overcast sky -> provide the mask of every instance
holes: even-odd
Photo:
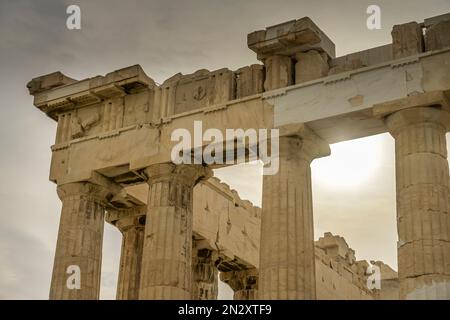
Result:
[[[140,64],[148,75],[160,83],[177,72],[190,73],[202,68],[211,70],[227,67],[233,70],[257,62],[255,54],[246,47],[246,36],[250,32],[288,20],[309,16],[336,44],[337,56],[391,42],[390,32],[393,24],[417,21],[450,11],[450,0],[367,1],[363,0],[296,1],[234,0],[127,1],[109,0],[72,1],[28,0],[0,0],[0,173],[3,179],[0,185],[0,299],[47,299],[49,288],[61,205],[53,184],[47,181],[51,155],[50,146],[54,141],[56,124],[32,106],[32,97],[28,95],[26,84],[31,78],[59,70],[71,77],[78,79],[104,74],[129,65]],[[396,246],[394,158],[394,140],[388,134],[332,145],[332,156],[313,162],[313,184],[316,238],[327,231],[344,236],[359,259],[384,260],[396,269]],[[114,298],[121,238],[119,232],[106,225],[105,233],[101,298]],[[258,167],[247,168],[226,168],[217,174],[257,206],[261,204],[261,180]],[[366,9],[369,4],[379,4],[382,11],[382,30],[369,31],[366,27]],[[82,29],[69,31],[66,27],[66,7],[71,4],[79,4],[82,15]],[[221,291],[221,297],[229,297],[229,292]]]

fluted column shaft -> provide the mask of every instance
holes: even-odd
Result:
[[[280,137],[279,148],[279,172],[275,175],[266,175],[263,179],[263,190],[260,257],[259,299],[316,299],[315,276],[314,239],[313,230],[313,216],[310,162],[316,157],[326,155],[321,153],[321,149],[329,153],[329,147],[318,137],[310,133],[303,137],[293,136]]]
[[[396,112],[387,117],[386,122],[391,133],[395,140],[396,162],[397,216],[398,240],[398,270],[400,285],[400,299],[450,299],[450,242],[449,195],[449,174],[447,158],[446,135],[447,127],[450,123],[449,113],[440,109],[432,107],[420,107],[407,109]]]
[[[122,233],[122,240],[120,264],[116,297],[117,300],[137,300],[139,296],[142,256],[144,237],[145,219],[146,207],[138,207],[125,209],[120,212],[121,218],[115,221],[114,224]]]
[[[231,287],[234,292],[233,300],[256,300],[258,291],[258,269],[254,268],[250,269],[236,271],[222,272],[220,273],[221,281],[225,282]]]
[[[213,251],[206,249],[196,249],[195,246],[193,250],[192,277],[192,291],[191,298],[194,300],[217,300],[218,292],[218,270],[215,265],[214,256]]]
[[[192,261],[192,227],[193,223],[192,210],[193,189],[195,185],[202,177],[210,175],[208,169],[198,165],[188,165],[158,164],[146,168],[149,186],[147,221],[152,221],[146,224],[144,242],[141,277],[140,299],[165,299],[170,300],[191,299],[192,273],[191,267]]]
[[[104,217],[107,194],[109,192],[100,186],[85,182],[58,185],[58,194],[62,202],[62,209],[53,269],[50,293],[50,299],[55,300],[67,299],[86,300],[99,299],[100,286]],[[79,278],[81,287],[77,288],[67,284],[69,279],[72,275]]]

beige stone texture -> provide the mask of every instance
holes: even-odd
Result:
[[[259,294],[259,299],[316,299],[315,276],[315,267],[312,200],[310,163],[315,158],[329,154],[329,148],[324,141],[307,130],[299,135],[286,128],[281,133],[288,132],[286,136],[280,137],[279,170],[277,174],[263,176],[263,205],[261,227],[261,232]],[[323,153],[322,149],[326,149],[328,153]]]
[[[393,43],[336,58],[332,41],[307,17],[275,25],[248,35],[248,46],[264,64],[247,66],[234,71],[224,68],[212,71],[202,69],[187,75],[177,74],[158,85],[136,65],[84,80],[74,80],[58,72],[32,79],[27,85],[36,107],[57,122],[49,179],[56,183],[63,205],[50,295],[51,299],[97,299],[99,290],[103,217],[107,209],[107,221],[116,225],[123,233],[122,261],[132,261],[121,265],[118,298],[133,299],[139,286],[139,299],[162,299],[215,298],[216,271],[230,275],[258,269],[258,295],[265,299],[366,299],[396,298],[400,287],[400,298],[449,298],[448,168],[445,135],[449,128],[450,66],[450,49],[448,45],[448,14],[427,19],[422,23],[413,22],[394,26],[392,34]],[[364,284],[368,262],[355,260],[354,253],[342,238],[327,234],[313,245],[310,163],[314,158],[329,154],[329,144],[390,131],[396,140],[397,198],[399,249],[399,280],[394,271],[382,264],[382,290],[368,292]],[[203,130],[218,129],[224,137],[219,143],[227,143],[226,129],[280,129],[280,170],[277,175],[264,177],[262,212],[216,178],[199,183],[199,179],[208,177],[207,171],[224,165],[175,166],[171,164],[171,149],[179,142],[170,140],[174,129],[184,128],[194,135],[194,121],[201,121]],[[66,285],[68,265],[79,265],[81,269],[81,290],[68,290]],[[141,206],[147,207],[145,229],[142,237],[142,215],[137,221],[130,212]],[[141,272],[138,264],[141,238],[143,242]],[[239,290],[241,298],[253,297],[255,293]],[[247,283],[247,277],[234,277],[239,284]],[[202,257],[201,250],[212,253]]]
[[[262,60],[268,57],[278,54],[288,56],[292,56],[297,53],[312,50],[317,50],[326,53],[330,58],[335,58],[335,45],[317,26],[310,18],[306,17],[297,20],[293,20],[272,26],[268,27],[264,30],[258,30],[247,35],[247,43],[249,48],[258,54],[258,59]]]
[[[392,269],[389,265],[386,264],[381,261],[371,261],[371,264],[376,266],[380,268],[381,276],[381,285],[380,283],[381,289],[379,290],[374,290],[373,293],[374,299],[381,300],[399,300],[399,284],[398,273]]]
[[[321,78],[327,75],[329,70],[328,59],[327,55],[324,53],[320,53],[314,50],[311,50],[305,53],[301,52],[296,54],[295,75],[295,82],[296,84],[305,82]]]
[[[349,247],[345,239],[337,235],[327,232],[315,242],[315,253],[316,259],[315,263],[316,271],[316,292],[318,300],[375,300],[388,299],[399,300],[398,281],[398,277],[396,272],[387,265],[380,261],[371,261],[370,264],[380,267],[380,279],[381,277],[380,289],[369,289],[367,282],[370,275],[367,272],[370,265],[366,260],[356,260],[355,255],[355,251]]]
[[[364,67],[363,62],[358,58],[354,58],[356,59],[346,60],[342,61],[341,63],[334,66],[330,68],[328,74],[331,75],[337,74],[341,73],[358,69]]]
[[[342,72],[349,71],[357,69],[364,67],[377,65],[385,62],[393,60],[392,44],[388,44],[381,46],[357,52],[348,54],[344,56],[339,57],[330,60],[330,70],[329,74],[336,74]]]
[[[393,58],[396,59],[402,58],[417,54],[423,52],[424,43],[422,29],[420,25],[416,22],[407,23],[393,26],[392,35],[392,42]]]
[[[258,297],[257,293],[258,285],[258,271],[255,267],[251,269],[247,269],[238,271],[220,272],[220,279],[231,287],[234,292],[234,300],[256,300]]]
[[[175,128],[185,128],[193,131],[193,120],[202,121],[203,129],[217,128],[225,135],[225,131],[230,125],[230,121],[236,123],[231,127],[247,129],[257,124],[261,128],[272,127],[272,107],[258,96],[253,95],[236,105],[234,100],[227,101],[223,100],[217,106],[206,100],[203,108],[161,118],[166,113],[168,105],[161,95],[161,88],[155,88],[147,76],[142,75],[142,69],[130,66],[127,79],[123,79],[119,76],[105,76],[110,80],[97,78],[96,82],[90,79],[80,81],[74,84],[54,88],[48,91],[35,94],[36,106],[58,121],[58,125],[49,179],[59,184],[90,179],[93,170],[123,185],[145,181],[142,171],[151,164],[170,161],[170,150],[177,143],[171,140],[171,134]],[[122,93],[103,98],[98,97],[96,84],[115,80],[112,86]],[[262,87],[262,78],[255,77],[253,82],[246,81],[240,84],[241,89],[248,93],[258,87]],[[101,93],[106,96],[108,92],[104,88]],[[86,96],[86,100],[78,99],[79,96]],[[247,113],[242,113],[242,107],[246,109]],[[170,104],[170,109],[174,108],[175,104]],[[133,91],[126,91],[130,86]]]
[[[259,263],[259,242],[261,209],[252,205],[249,201],[241,200],[236,191],[231,190],[229,186],[213,177],[205,181],[201,181],[194,187],[193,226],[192,273],[192,285],[191,298],[197,300],[209,300],[217,298],[218,274],[219,270],[223,272],[253,268]],[[131,206],[137,203],[146,206],[148,189],[144,184],[126,187],[126,188],[113,197],[111,201],[117,207]],[[141,211],[134,208],[108,210],[107,221],[116,226],[118,221],[134,221],[133,213],[141,214]],[[124,287],[133,286],[126,281],[134,280],[132,276],[125,279]],[[133,268],[124,268],[130,272]],[[120,287],[116,295],[120,296]]]
[[[259,252],[261,208],[255,206],[249,201],[241,199],[236,191],[231,189],[227,184],[222,182],[217,177],[212,177],[207,180],[200,181],[194,188],[193,201],[193,222],[194,248],[201,249],[207,249],[214,252],[217,268],[222,271],[245,269],[252,268],[259,264]],[[113,198],[115,206],[123,206],[123,203],[137,203],[147,205],[148,184],[125,187],[125,193],[121,193]]]
[[[144,232],[147,208],[145,206],[133,207],[119,210],[115,209],[109,209],[105,220],[118,228],[122,235],[122,242],[116,298],[118,300],[137,300],[139,296],[142,256],[144,240]]]
[[[207,168],[197,165],[189,165],[157,164],[146,169],[149,184],[147,221],[144,239],[139,299],[164,299],[175,300],[191,298],[192,276],[192,233],[193,219],[192,214],[193,188],[200,178],[207,178],[209,174]]]
[[[316,281],[317,299],[322,300],[353,300],[392,299],[398,300],[398,280],[397,273],[381,261],[371,262],[372,265],[376,265],[380,267],[381,277],[381,289],[377,290],[376,289],[370,290],[367,285],[368,274],[367,269],[370,264],[366,261],[357,261],[355,257],[355,251],[349,247],[345,239],[337,235],[327,232],[315,242],[316,268]]]
[[[265,78],[264,87],[265,91],[268,91],[288,86],[293,84],[292,67],[292,61],[290,57],[279,55],[273,55],[275,56],[268,57],[265,61],[266,74]]]
[[[65,300],[74,299],[93,300],[99,298],[100,286],[102,251],[104,216],[109,190],[102,186],[87,182],[79,182],[58,186],[58,195],[62,202],[62,208],[51,283],[50,300]],[[70,272],[69,266],[75,266],[79,268],[80,288],[75,290],[68,287]]]
[[[429,27],[438,23],[442,21],[446,21],[450,20],[450,13],[447,13],[428,18],[425,18],[423,24],[425,28],[429,28]]]
[[[205,69],[199,70],[192,74],[188,75],[178,74],[170,78],[163,83],[156,97],[155,104],[161,106],[162,117],[167,117],[174,114],[179,114],[212,105],[220,104],[234,99],[235,85],[234,73],[226,68],[211,72]]]
[[[261,218],[261,209],[252,205],[252,203],[241,199],[236,191],[230,189],[228,185],[220,182],[217,178],[213,177],[198,184],[194,189],[194,224],[193,222],[194,237],[198,240],[202,240],[207,244],[206,247],[216,251],[219,256],[219,260],[216,267],[223,272],[257,267],[259,263],[259,249]]]
[[[239,69],[235,72],[236,78],[236,99],[239,99],[256,94],[264,92],[263,84],[264,86],[264,65],[255,64],[253,65],[244,67]]]
[[[247,42],[250,49],[257,53],[257,58],[264,62],[266,72],[264,88],[267,91],[289,86],[295,83],[300,83],[326,76],[328,72],[328,58],[335,58],[335,47],[333,42],[307,17],[301,19],[292,21],[269,27],[264,30],[260,30],[249,34]],[[293,75],[294,61],[297,61],[295,68],[295,80]]]
[[[192,269],[192,280],[191,299],[196,300],[217,300],[218,292],[218,284],[219,272],[216,266],[217,255],[215,251],[199,247],[194,240],[192,258],[193,256]]]
[[[398,232],[398,265],[400,285],[400,299],[450,299],[450,250],[449,195],[449,174],[445,134],[450,123],[450,113],[441,109],[432,107],[419,107],[398,111],[387,117],[387,125],[392,135],[395,139],[396,155],[397,220]]]
[[[416,108],[439,106],[447,111],[450,111],[450,106],[449,99],[446,93],[442,91],[431,91],[421,94],[417,94],[411,95],[405,98],[398,99],[379,104],[374,105],[373,114],[378,117],[385,117],[389,115],[398,111],[411,109]]]
[[[241,200],[237,193],[216,178],[212,178],[201,182],[194,188],[194,219],[193,230],[194,238],[192,271],[193,269],[191,299],[216,299],[217,273],[220,269],[222,279],[229,279],[225,282],[233,288],[242,284],[242,279],[231,283],[230,274],[242,275],[242,271],[249,271],[259,265],[259,246],[261,217],[260,208],[253,206],[250,202]],[[315,242],[315,256],[316,290],[317,299],[342,299],[346,300],[363,299],[398,299],[398,282],[397,273],[388,266],[379,261],[371,263],[380,266],[382,275],[381,284],[381,290],[372,291],[368,290],[366,285],[367,277],[365,273],[369,264],[364,261],[356,261],[354,252],[342,237],[334,236],[330,233],[326,234]],[[135,202],[147,203],[146,195],[149,189],[142,185],[132,187],[128,187],[126,195],[115,196],[117,206],[119,198]],[[124,213],[133,212],[127,209],[116,211],[108,210],[107,221],[114,221],[125,218]],[[255,299],[256,291],[242,291],[242,297],[236,288],[235,299]],[[202,251],[199,266],[196,270],[197,252]],[[121,215],[111,214],[119,211]]]
[[[68,77],[58,71],[58,72],[51,73],[43,76],[32,79],[27,85],[30,94],[35,94],[52,89],[53,88],[77,82],[76,80]]]
[[[425,47],[427,51],[435,50],[439,50],[450,46],[450,16],[448,20],[439,22],[433,25],[426,29],[425,42]]]

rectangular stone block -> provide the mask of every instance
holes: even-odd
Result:
[[[298,52],[303,52],[311,50],[317,50],[326,53],[330,58],[335,58],[335,45],[317,26],[310,18],[306,17],[297,20],[293,20],[280,24],[268,27],[264,30],[260,30],[249,34],[247,39],[248,47],[258,54],[258,59],[262,60],[272,55],[277,54],[291,56]]]
[[[145,90],[138,93],[126,95],[124,98],[124,117],[123,126],[125,127],[136,124],[140,124],[152,121],[153,105],[153,98],[154,90]]]
[[[330,74],[335,74],[360,68],[368,66],[372,66],[378,64],[392,60],[392,44],[385,45],[369,49],[353,53],[330,60]]]
[[[450,47],[450,20],[442,21],[429,27],[426,31],[425,41],[425,45],[426,51],[437,50],[444,49],[442,48]]]
[[[421,26],[416,22],[412,22],[399,25],[394,25],[393,29],[391,33],[392,37],[393,51],[393,58],[398,59],[409,56],[417,54],[423,52],[423,35]]]
[[[266,67],[266,76],[264,84],[264,90],[268,91],[288,86],[293,84],[292,69],[292,65],[293,63],[290,57],[279,55],[275,55],[266,59],[265,63]]]
[[[253,65],[244,67],[239,69],[235,72],[236,80],[236,99],[238,99],[263,92],[264,72],[264,66],[262,65],[255,64]]]
[[[224,68],[211,72],[205,69],[199,70],[192,74],[186,75],[178,74],[164,82],[162,86],[163,90],[160,101],[156,102],[163,110],[162,115],[167,116],[183,113],[198,109],[204,108],[211,105],[221,104],[234,99],[235,86],[234,73],[228,69]]]
[[[295,66],[295,82],[296,84],[305,82],[320,78],[327,76],[329,70],[328,59],[327,55],[314,50],[309,51],[304,53],[297,53],[296,56],[297,62]]]
[[[433,25],[434,25],[442,21],[446,21],[450,20],[450,13],[446,13],[441,15],[432,17],[425,19],[424,20],[424,27],[428,28]]]
[[[235,99],[235,81],[234,74],[230,69],[224,68],[211,72],[210,76],[210,80],[208,90],[208,104],[213,105],[222,104],[230,100]]]

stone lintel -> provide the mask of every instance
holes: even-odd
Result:
[[[313,158],[319,158],[329,156],[331,152],[329,145],[325,140],[320,137],[311,129],[307,125],[303,123],[298,123],[296,124],[289,124],[278,127],[280,137],[297,137],[301,139],[303,143],[307,142],[309,148],[313,148],[310,151]]]
[[[330,155],[330,151],[329,144],[325,140],[321,138],[303,122],[298,124],[292,124],[284,125],[278,128],[279,130],[280,137],[285,136],[297,136],[305,140],[312,141],[318,145],[318,158]],[[171,150],[167,150],[164,152],[162,151],[156,155],[144,157],[131,161],[129,167],[130,171],[139,171],[144,169],[150,166],[155,164],[172,163],[171,158]],[[224,146],[224,154],[227,150]]]
[[[449,100],[447,96],[444,91],[432,91],[423,93],[382,103],[373,105],[373,114],[375,117],[382,118],[387,116],[397,111],[410,108],[421,107],[434,107],[439,106],[443,109],[450,111],[450,107]]]
[[[280,24],[268,27],[264,30],[259,30],[248,34],[247,41],[248,46],[252,51],[256,52],[259,60],[263,60],[268,57],[274,55],[282,55],[293,56],[297,53],[312,50],[317,50],[321,52],[325,52],[330,58],[335,58],[335,45],[317,26],[308,16],[297,20],[293,20]]]
[[[106,177],[94,171],[92,171],[91,176],[87,181],[100,186],[101,186],[108,189],[109,191],[110,189],[113,194],[115,194],[119,193],[122,189],[122,187]]]
[[[172,163],[171,154],[171,149],[169,148],[155,155],[150,156],[142,157],[138,159],[132,159],[130,162],[130,171],[139,171],[144,169],[150,166],[155,164]],[[211,164],[211,168],[215,169],[227,166],[226,161],[226,155],[235,152],[234,156],[235,158],[239,155],[232,149],[228,148],[226,138],[222,141],[216,142],[217,145],[223,144],[223,164],[217,164],[215,163]],[[196,149],[192,147],[191,152],[191,162],[193,165],[194,156]],[[250,156],[246,151],[243,158],[245,162],[249,162]],[[203,142],[202,148],[208,145],[208,142]],[[248,142],[246,139],[245,144],[245,148],[248,148]]]

